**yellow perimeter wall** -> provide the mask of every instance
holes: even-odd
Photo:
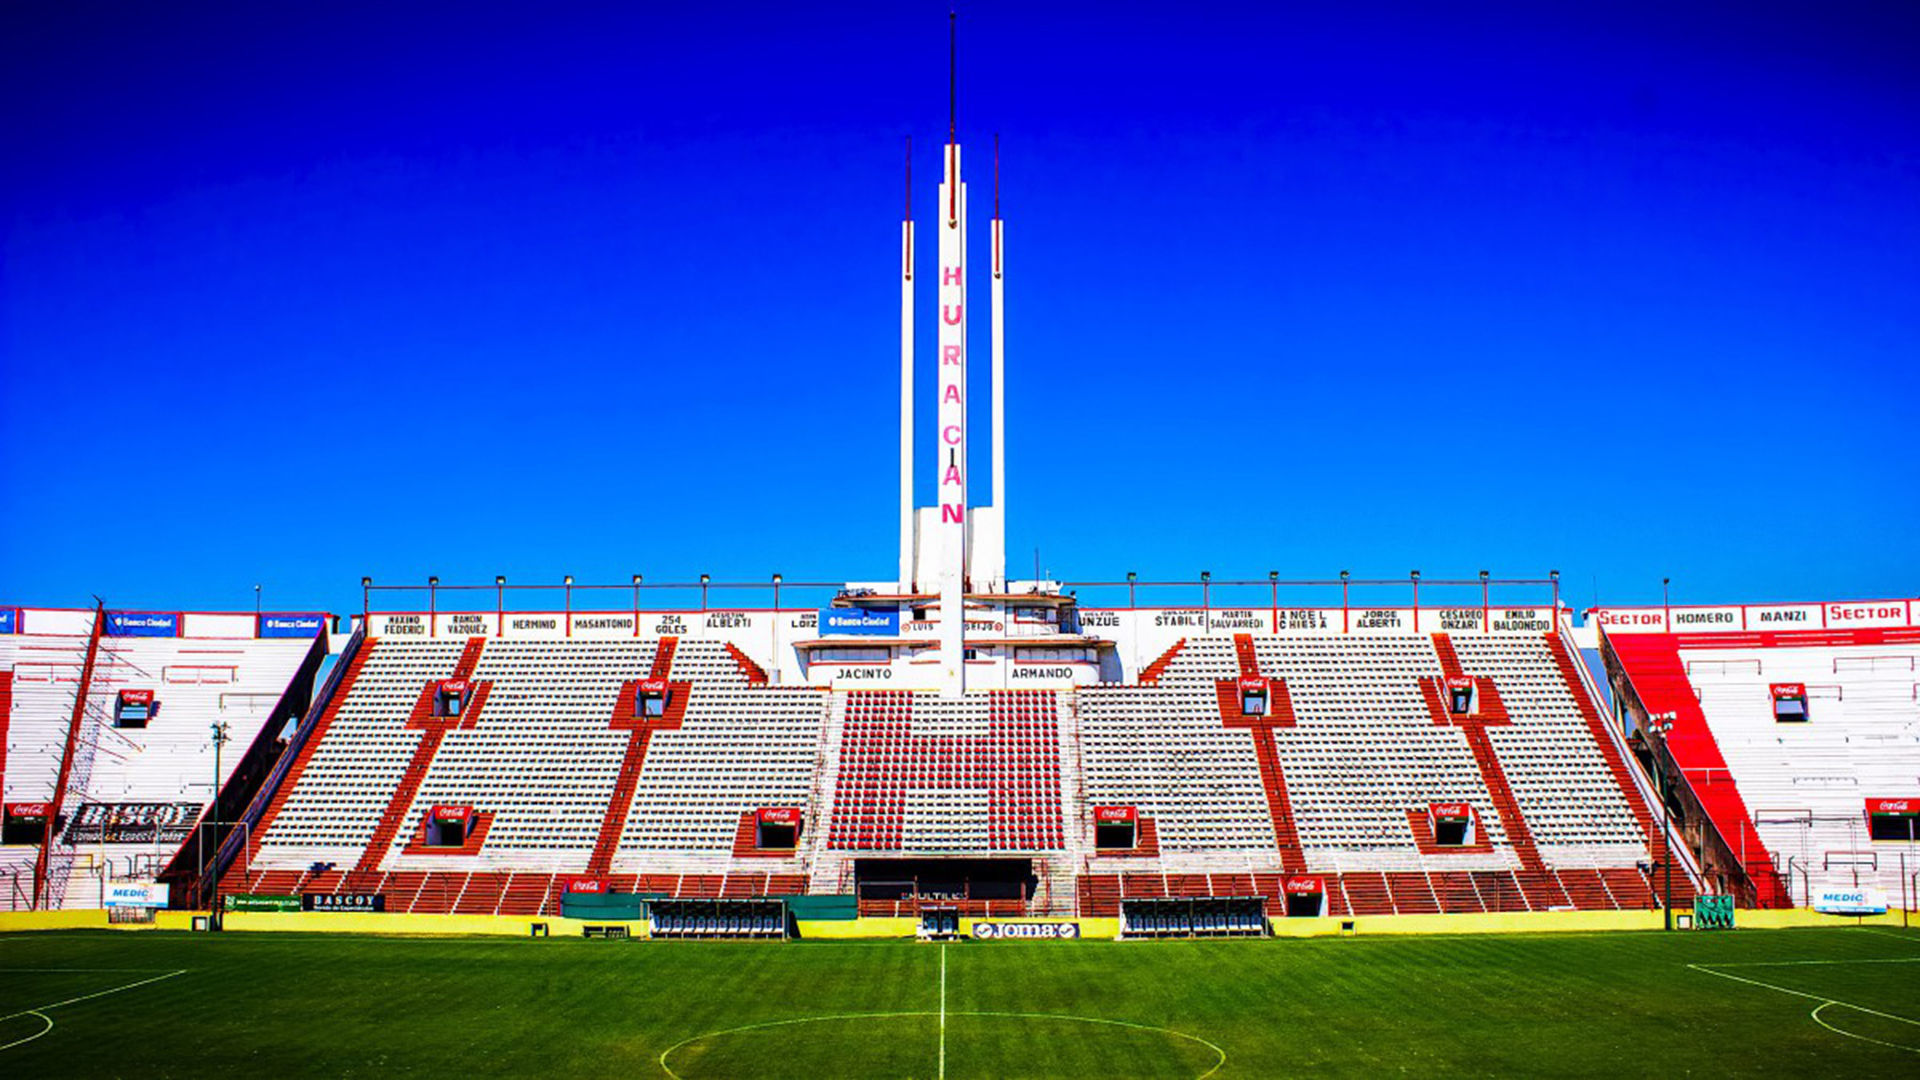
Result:
[[[579,936],[586,925],[626,925],[635,937],[646,936],[647,921],[605,921],[519,916],[344,913],[229,912],[224,923],[230,931],[432,935],[529,936],[531,924],[544,921],[553,937]],[[1359,916],[1351,920],[1357,935],[1594,932],[1659,929],[1663,924],[1660,911],[1562,912],[1471,915]],[[0,932],[89,929],[190,931],[195,912],[161,911],[152,926],[109,924],[103,909],[44,912],[0,912]],[[1903,925],[1901,912],[1862,918],[1828,916],[1802,909],[1738,911],[1735,924],[1746,929],[1857,925]],[[905,917],[799,922],[802,939],[910,938],[917,932],[917,919]],[[1269,919],[1276,938],[1343,935],[1343,920],[1336,918]],[[1036,923],[1077,922],[1085,939],[1112,939],[1119,933],[1117,918],[1010,918],[979,921]],[[962,919],[962,931],[970,933],[974,919]]]

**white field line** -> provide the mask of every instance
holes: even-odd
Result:
[[[943,942],[940,947],[940,994],[939,1017],[939,1053],[938,1080],[945,1080],[946,1066],[946,1016],[947,986],[947,945]]]
[[[1790,967],[1797,966],[1847,965],[1856,964],[1897,964],[1920,963],[1920,957],[1900,958],[1846,959],[1824,960],[1807,960],[1764,962],[1742,962],[1716,963],[1709,965],[1689,965],[1717,968]]]
[[[36,1016],[47,1025],[33,1035],[0,1046],[0,1052],[19,1046],[43,1036],[54,1029],[54,1021],[43,1013],[47,1010],[86,1001],[158,982],[186,973],[187,969],[179,969],[145,979],[100,991],[52,1003],[40,1005],[0,1017],[0,1022],[27,1016]],[[82,972],[88,969],[43,969],[49,971],[67,971]],[[18,969],[26,972],[33,969]]]
[[[1819,1025],[1836,1034],[1920,1055],[1920,1048],[1876,1039],[1842,1030],[1822,1020],[1818,1014],[1823,1010],[1834,1005],[1920,1028],[1920,1020],[1899,1016],[1838,999],[1829,998],[1717,970],[1705,965],[1690,963],[1686,967],[1714,976],[1768,989],[1821,1003],[1810,1012],[1810,1018]],[[1842,963],[1911,962],[1899,960],[1865,960],[1861,961],[1824,961],[1780,962],[1772,964],[1749,964],[1744,966],[1777,966]]]

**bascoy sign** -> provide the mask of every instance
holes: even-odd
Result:
[[[322,894],[308,893],[301,896],[303,910],[310,912],[339,912],[364,913],[385,911],[385,895],[378,893],[356,893]]]

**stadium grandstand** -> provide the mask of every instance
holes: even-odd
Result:
[[[4,790],[4,844],[0,844],[0,909],[98,908],[113,882],[153,882],[171,874],[198,876],[199,839],[211,837],[219,812],[236,816],[277,757],[287,730],[307,709],[327,647],[328,618],[312,613],[219,613],[0,608],[0,790]]]
[[[559,918],[600,905],[651,913],[678,935],[726,925],[758,937],[786,911],[909,922],[934,937],[977,919],[1108,920],[1119,934],[1268,933],[1272,920],[1690,910],[1698,893],[1755,908],[1815,906],[1825,890],[1870,888],[1911,906],[1920,766],[1920,612],[1912,601],[1717,608],[1598,609],[1580,626],[1557,579],[1381,580],[1137,582],[1010,579],[1005,560],[1005,228],[995,190],[981,259],[971,260],[958,138],[943,147],[936,205],[937,422],[925,448],[915,428],[916,225],[909,206],[900,235],[899,563],[892,577],[831,583],[566,585],[561,609],[516,603],[528,586],[429,584],[424,593],[363,580],[363,605],[342,636],[327,615],[0,609],[0,720],[6,812],[0,902],[13,909],[86,908],[148,883],[173,907],[245,909],[260,902],[386,914]],[[990,484],[976,487],[969,474],[968,286],[979,274],[988,294]],[[919,469],[934,481],[934,505],[914,505]],[[770,604],[709,604],[763,587]],[[1137,603],[1140,587],[1183,598],[1174,605]]]

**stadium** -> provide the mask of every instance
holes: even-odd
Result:
[[[909,146],[908,206],[897,231],[899,355],[847,377],[898,380],[897,464],[856,458],[897,483],[897,564],[825,580],[630,579],[357,581],[358,609],[218,611],[15,603],[0,610],[0,1058],[16,1076],[252,1071],[549,1074],[614,1068],[667,1076],[1246,1076],[1395,1069],[1439,1074],[1819,1071],[1906,1076],[1920,1033],[1920,597],[1578,605],[1555,569],[1532,573],[1058,578],[1011,562],[1008,472],[1053,465],[1009,459],[1007,394],[1024,385],[1005,319],[1022,286],[1001,215],[998,145],[965,146],[953,99],[944,140]]]

